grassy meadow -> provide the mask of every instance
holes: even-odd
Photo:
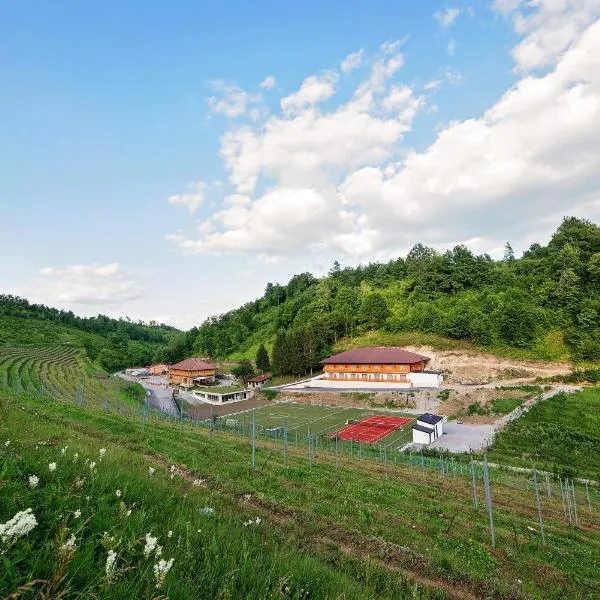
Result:
[[[310,465],[304,448],[290,447],[286,459],[268,442],[259,442],[256,469],[251,470],[249,441],[192,427],[152,419],[142,427],[138,419],[29,396],[17,398],[0,393],[0,523],[6,523],[18,512],[31,508],[38,524],[28,533],[1,546],[3,569],[0,575],[0,597],[131,598],[418,598],[596,598],[600,592],[600,530],[596,495],[589,515],[581,508],[580,527],[566,525],[557,498],[543,499],[547,544],[541,545],[530,485],[493,485],[496,548],[491,548],[485,506],[472,507],[470,478],[442,476],[439,472],[359,461],[344,457],[337,468],[333,455],[318,451]],[[483,482],[477,481],[478,498],[483,498]],[[32,475],[40,479],[34,488],[29,480]]]
[[[550,399],[537,403],[525,414],[505,427],[496,437],[489,456],[494,460],[529,466],[534,463],[541,469],[600,480],[600,386],[587,388],[575,394],[558,394]]]

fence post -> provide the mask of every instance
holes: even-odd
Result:
[[[550,482],[550,477],[548,472],[545,476],[546,480],[547,496],[550,500],[552,498],[552,494]]]
[[[283,453],[284,463],[286,462],[287,456],[287,430],[285,424],[285,417],[283,417],[282,420],[283,440],[282,438],[283,448]]]
[[[571,484],[572,494],[573,499],[572,502],[575,520],[576,525],[579,526],[579,525],[576,500],[575,489],[573,480],[571,480]]]
[[[339,463],[338,444],[338,436],[336,433],[335,440],[335,444],[336,462],[336,471],[339,467]]]
[[[254,407],[252,410],[252,467],[254,470],[256,463],[256,410]],[[212,429],[212,407],[211,409],[211,431]]]
[[[586,480],[586,494],[590,516],[592,516],[592,508],[590,500],[588,485],[588,483]]]
[[[476,489],[476,479],[473,458],[471,462],[472,486],[473,492],[474,505],[475,509],[478,509],[478,501]]]
[[[571,497],[569,480],[570,479],[566,478],[564,483],[565,487],[565,492],[567,503],[568,515],[570,525],[572,522],[572,510]]]
[[[543,520],[540,500],[539,493],[538,483],[536,470],[534,466],[533,471],[533,476],[534,484],[536,499],[536,503],[539,521],[542,544],[545,544],[545,536]]]
[[[563,508],[563,512],[566,520],[567,517],[567,513],[565,499],[563,482],[560,476],[559,475],[559,480],[561,495],[561,499]]]
[[[486,498],[490,527],[490,533],[492,546],[495,547],[495,534],[493,516],[493,510],[491,494],[491,489],[489,480],[489,476],[487,460],[487,456],[488,455],[484,454],[484,478]]]

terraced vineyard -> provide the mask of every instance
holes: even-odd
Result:
[[[0,347],[0,386],[19,396],[24,394],[71,402],[82,406],[87,405],[95,407],[122,406],[139,406],[143,398],[144,392],[141,386],[112,378],[92,364],[80,349],[70,344],[56,344],[58,345]]]

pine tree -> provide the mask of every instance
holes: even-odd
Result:
[[[270,370],[270,364],[269,355],[267,350],[263,344],[261,344],[257,351],[255,360],[257,369],[264,373]]]

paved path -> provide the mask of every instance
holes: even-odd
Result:
[[[168,414],[177,415],[179,414],[178,408],[173,399],[173,389],[168,387],[161,387],[148,385],[142,380],[124,374],[121,372],[116,374],[117,376],[128,381],[136,382],[146,389],[146,399],[150,407],[157,409]]]

